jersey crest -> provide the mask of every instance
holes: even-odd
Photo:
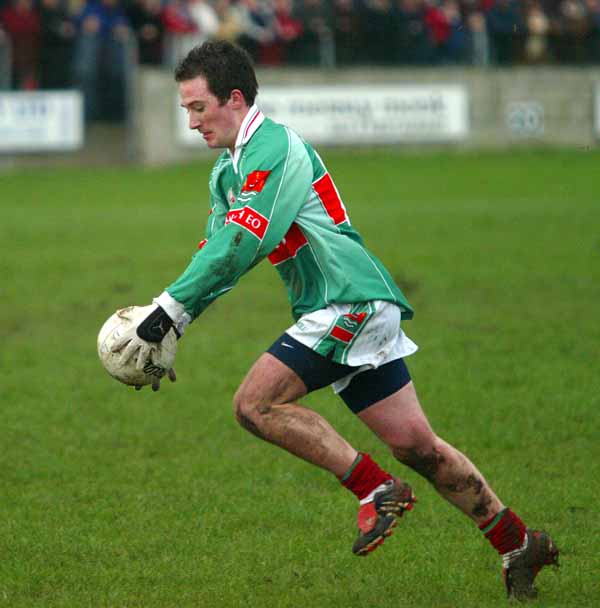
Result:
[[[234,203],[235,205],[236,197],[233,192],[233,189],[231,188],[230,187],[227,193],[227,197],[229,205],[232,206]]]

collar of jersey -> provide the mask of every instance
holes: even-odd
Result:
[[[229,152],[231,156],[234,169],[237,173],[239,160],[243,146],[246,145],[256,131],[265,119],[264,115],[255,104],[249,108],[249,110],[240,126],[237,136],[233,155],[230,150]]]

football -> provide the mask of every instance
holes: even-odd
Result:
[[[150,384],[158,378],[164,376],[174,363],[177,347],[177,338],[173,328],[169,331],[152,356],[152,360],[147,362],[142,370],[136,368],[136,356],[132,358],[124,364],[119,363],[121,352],[112,352],[111,349],[115,342],[123,336],[125,331],[138,324],[148,313],[148,307],[131,306],[117,311],[104,323],[98,335],[97,344],[98,354],[103,366],[110,375],[126,385],[141,386]]]

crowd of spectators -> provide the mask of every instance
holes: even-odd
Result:
[[[11,42],[12,88],[21,89],[80,87],[85,92],[87,117],[123,112],[123,89],[133,48],[139,63],[170,68],[193,46],[213,37],[235,41],[246,49],[258,65],[497,65],[553,63],[564,64],[600,63],[600,0],[0,0],[0,36]],[[101,96],[97,91],[99,81],[103,83]]]

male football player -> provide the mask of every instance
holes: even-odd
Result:
[[[223,148],[210,177],[210,214],[205,237],[186,270],[155,299],[150,314],[115,346],[125,361],[134,356],[142,367],[171,326],[180,334],[214,300],[231,289],[242,275],[267,257],[286,285],[295,321],[253,365],[234,397],[236,419],[246,430],[333,474],[359,500],[358,533],[352,552],[367,556],[390,535],[398,517],[413,507],[415,498],[409,485],[381,468],[372,457],[349,444],[321,415],[297,403],[305,395],[330,384],[350,409],[389,447],[394,457],[426,478],[438,492],[474,522],[501,555],[508,596],[523,600],[535,596],[534,578],[543,566],[558,563],[558,550],[548,533],[528,528],[514,512],[505,506],[469,459],[434,433],[422,409],[404,360],[418,348],[401,330],[401,321],[412,318],[413,310],[385,267],[365,245],[352,224],[335,183],[317,152],[292,130],[265,117],[255,104],[258,87],[254,71],[246,53],[228,42],[216,41],[194,48],[175,70],[182,105],[188,112],[190,128],[197,131],[210,148]]]

